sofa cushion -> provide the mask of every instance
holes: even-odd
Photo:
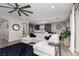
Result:
[[[44,39],[45,35],[44,33],[34,33],[36,36],[36,38]]]
[[[49,38],[48,42],[50,42],[59,43],[59,35],[57,34],[51,34],[53,35]]]
[[[39,51],[42,52],[43,52],[49,55],[55,56],[55,46],[51,46],[47,44],[49,43],[45,40],[43,41],[42,41],[34,45],[33,46],[34,49]]]

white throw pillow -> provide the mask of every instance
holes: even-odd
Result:
[[[48,43],[50,42],[59,43],[59,35],[57,34],[51,34],[53,35],[49,38]]]
[[[49,36],[49,33],[47,32],[45,32],[45,36]]]

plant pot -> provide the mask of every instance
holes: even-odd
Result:
[[[68,37],[64,39],[64,46],[68,48],[69,48],[70,44],[70,37]]]

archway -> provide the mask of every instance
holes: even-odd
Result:
[[[3,18],[0,18],[0,39],[3,39],[8,40],[9,38],[9,21]]]

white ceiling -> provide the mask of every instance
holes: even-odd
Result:
[[[28,14],[31,16],[27,17],[29,16],[22,16],[22,18],[26,18],[29,19],[30,22],[37,24],[51,23],[60,22],[62,22],[67,20],[69,15],[70,15],[70,11],[72,7],[72,4],[70,3],[27,3],[29,4],[25,3],[24,4],[22,3],[23,4],[20,3],[21,6],[30,4],[31,6],[31,8],[27,10],[30,10],[34,12],[34,14]],[[4,8],[0,8],[0,13],[4,13],[2,14],[8,13],[8,11],[12,10],[10,9]],[[11,14],[18,16],[17,15],[17,13],[15,12]],[[8,6],[6,4],[0,4],[1,5],[5,5]],[[53,6],[56,8],[51,8]]]

